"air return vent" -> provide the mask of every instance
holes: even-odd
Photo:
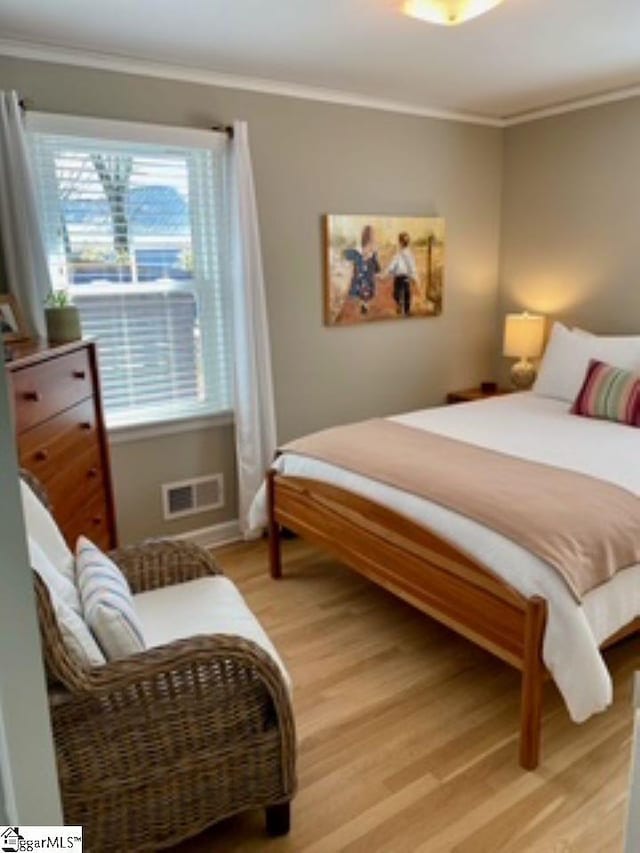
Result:
[[[222,474],[216,474],[170,483],[162,484],[163,518],[169,520],[202,512],[208,510],[220,508],[224,505],[224,480]]]

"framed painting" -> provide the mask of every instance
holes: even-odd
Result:
[[[2,334],[2,340],[6,343],[16,341],[25,340],[28,336],[24,321],[18,305],[15,299],[10,294],[0,294],[0,327]]]
[[[325,254],[325,324],[330,325],[351,325],[379,320],[437,316],[442,313],[444,266],[444,219],[433,217],[411,217],[368,215],[340,215],[325,215],[324,226]]]

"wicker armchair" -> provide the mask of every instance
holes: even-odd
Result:
[[[66,651],[45,585],[34,577],[45,661],[49,680],[49,698],[65,822],[84,826],[85,849],[89,851],[154,850],[173,845],[223,818],[247,809],[266,808],[267,832],[281,835],[289,829],[289,803],[295,791],[295,732],[290,698],[278,666],[257,644],[229,635],[203,635],[178,641],[91,669],[82,669]],[[134,593],[220,573],[212,557],[200,547],[178,542],[154,542],[112,552],[111,556],[126,575]]]

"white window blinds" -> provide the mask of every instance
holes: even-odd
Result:
[[[206,147],[198,140],[198,146],[141,140],[134,134],[131,140],[117,138],[121,131],[100,135],[100,122],[90,122],[91,136],[59,132],[44,132],[41,119],[30,135],[46,242],[54,287],[67,287],[81,313],[83,333],[98,338],[104,406],[109,425],[134,424],[223,411],[231,407],[226,281],[227,259],[226,140],[222,135],[206,134]]]

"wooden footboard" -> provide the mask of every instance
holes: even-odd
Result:
[[[354,569],[425,613],[441,622],[522,672],[520,763],[527,770],[535,769],[539,760],[543,684],[547,674],[542,659],[542,647],[546,618],[546,601],[539,597],[527,599],[479,563],[441,538],[400,515],[355,494],[316,480],[280,475],[271,470],[267,476],[270,570],[274,578],[281,578],[280,528],[287,527],[323,548]]]

